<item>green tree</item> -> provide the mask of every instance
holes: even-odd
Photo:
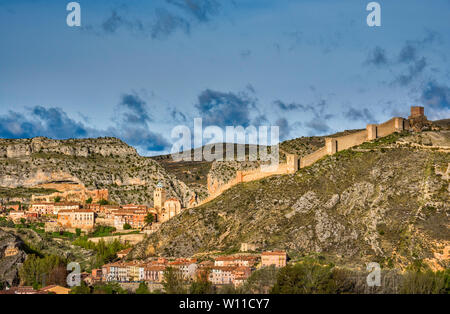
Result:
[[[61,197],[59,196],[58,196],[54,198],[54,202],[57,203],[59,203],[61,201]]]
[[[424,272],[418,271],[409,271],[405,274],[401,283],[400,293],[407,294],[450,294],[450,269],[446,269],[448,270],[442,271],[434,272],[430,270]]]
[[[80,286],[76,286],[71,288],[70,294],[90,294],[91,292],[90,288],[88,287],[84,281],[82,281]]]
[[[132,228],[130,224],[126,223],[123,225],[123,229],[126,230],[130,230]]]
[[[98,204],[104,206],[104,205],[108,205],[110,203],[106,200],[102,199],[98,201]]]
[[[184,279],[180,270],[172,267],[167,267],[164,272],[163,275],[163,280],[162,284],[165,292],[167,294],[182,294],[186,293],[185,284]]]
[[[248,293],[257,294],[268,294],[277,281],[277,277],[278,269],[273,266],[264,267],[253,272],[244,285],[243,290]]]
[[[149,225],[151,225],[154,221],[154,215],[152,213],[148,213],[146,217],[145,218],[145,223]]]
[[[90,197],[86,200],[86,204],[92,204],[93,200],[92,197]]]
[[[79,237],[81,236],[81,229],[80,228],[76,228],[76,236]]]
[[[272,290],[272,293],[279,294],[312,294],[335,293],[337,289],[333,276],[333,265],[325,265],[313,260],[306,260],[295,265],[288,265],[280,270],[277,276],[277,281]]]
[[[209,276],[209,272],[207,271],[201,271],[195,281],[193,282],[192,283],[189,290],[190,290],[190,294],[212,294],[214,293],[214,289],[211,282],[210,282],[208,278]]]
[[[65,285],[66,272],[62,270],[64,270],[66,266],[65,261],[58,256],[52,255],[48,255],[41,258],[33,254],[29,254],[19,270],[19,275],[22,282],[26,285],[40,287],[45,284],[45,285],[56,284],[61,285]]]
[[[141,282],[137,290],[136,289],[136,294],[150,294],[150,292],[146,283],[142,282]]]
[[[127,294],[127,291],[120,286],[119,283],[115,282],[110,282],[108,283],[103,283],[95,285],[94,288],[93,293],[96,294]]]

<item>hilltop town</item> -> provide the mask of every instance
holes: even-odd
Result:
[[[447,268],[449,258],[449,241],[444,226],[437,223],[420,225],[415,237],[423,245],[411,252],[406,236],[417,222],[412,216],[426,220],[432,216],[435,222],[448,215],[448,181],[450,170],[448,129],[426,119],[423,107],[412,107],[409,118],[395,117],[382,124],[368,124],[366,129],[324,138],[322,147],[299,149],[292,143],[282,145],[283,162],[270,172],[256,167],[246,170],[231,167],[235,175],[226,180],[210,174],[205,178],[207,195],[203,195],[153,161],[146,161],[158,174],[151,179],[138,171],[137,176],[106,178],[108,185],[81,182],[82,174],[45,170],[28,176],[18,173],[0,178],[11,189],[24,188],[23,184],[11,182],[12,177],[28,185],[29,197],[4,198],[1,204],[0,227],[11,236],[0,255],[4,260],[16,260],[13,271],[5,268],[4,274],[8,273],[7,287],[31,284],[19,276],[20,265],[26,261],[26,255],[38,250],[25,243],[30,239],[50,237],[53,244],[65,242],[100,254],[98,246],[112,244],[114,248],[109,255],[90,262],[84,267],[83,280],[89,287],[99,284],[118,283],[134,292],[144,281],[151,291],[163,291],[167,272],[175,269],[184,283],[191,283],[204,277],[214,286],[243,287],[252,274],[268,267],[281,268],[311,254],[322,254],[332,256],[330,261],[348,265],[376,258],[386,265],[405,267],[417,258],[438,270]],[[12,142],[13,148],[3,143],[0,150],[4,169],[12,169],[10,164],[51,156],[59,158],[76,158],[70,162],[82,163],[84,159],[107,158],[118,153],[123,158],[138,158],[135,151],[122,148],[118,151],[98,148],[91,142],[86,149],[81,149],[78,142],[73,149],[61,149],[42,138],[19,144]],[[124,187],[130,195],[134,185],[144,188],[145,202],[122,203],[118,188]],[[405,188],[423,195],[421,183],[425,172],[427,194],[419,201],[405,194]],[[46,287],[24,287],[22,293],[42,293]],[[403,242],[404,251],[393,252],[394,241]],[[100,145],[118,145],[114,140],[107,139]],[[418,208],[412,215],[411,208]]]

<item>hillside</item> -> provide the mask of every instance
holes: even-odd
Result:
[[[174,176],[167,173],[165,169],[157,162],[150,158],[139,156],[134,148],[115,138],[82,139],[76,140],[53,140],[45,138],[11,140],[0,139],[0,177],[1,195],[8,200],[17,199],[27,201],[33,193],[42,194],[51,193],[55,190],[69,190],[73,188],[108,189],[111,201],[119,203],[138,203],[151,205],[153,201],[153,190],[157,183],[161,181],[168,191],[169,195],[179,197],[183,202],[187,203],[193,194],[190,188]]]
[[[387,266],[397,265],[403,267],[414,262],[427,262],[437,268],[449,266],[448,261],[443,258],[444,248],[450,246],[449,216],[449,172],[450,154],[433,148],[433,139],[450,146],[450,132],[424,132],[420,137],[430,139],[431,145],[427,148],[412,147],[411,143],[417,142],[417,135],[395,134],[325,158],[293,175],[275,176],[233,187],[211,202],[200,207],[188,210],[161,226],[160,230],[135,247],[128,258],[144,258],[152,255],[185,256],[219,250],[233,252],[238,250],[242,241],[256,244],[260,250],[273,249],[286,249],[291,257],[319,253],[328,257],[338,264],[361,266],[363,262],[377,261]]]
[[[24,244],[22,240],[11,233],[5,231],[0,228],[0,283],[7,283],[9,286],[19,284],[19,278],[18,271],[21,263],[25,260],[26,256],[24,249]],[[18,248],[18,254],[11,256],[5,256],[5,250],[10,246]]]

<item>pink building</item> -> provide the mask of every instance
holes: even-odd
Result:
[[[286,265],[287,256],[286,252],[282,251],[274,251],[270,252],[263,252],[261,255],[261,263],[262,267],[274,265],[276,267],[285,267]]]

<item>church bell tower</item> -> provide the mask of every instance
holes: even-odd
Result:
[[[159,182],[154,192],[154,208],[159,212],[157,213],[161,213],[163,207],[166,200],[166,192],[161,182]]]

